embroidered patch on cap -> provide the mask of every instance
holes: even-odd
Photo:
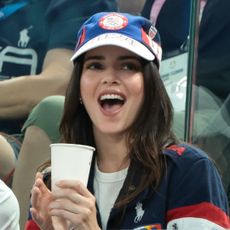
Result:
[[[117,30],[122,29],[126,27],[128,23],[128,19],[124,16],[120,14],[112,13],[107,15],[106,15],[99,20],[99,26],[104,29],[109,30]]]

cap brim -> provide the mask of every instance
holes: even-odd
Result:
[[[73,61],[82,54],[92,49],[103,46],[110,45],[117,46],[128,50],[149,61],[153,61],[155,58],[154,54],[144,45],[136,40],[122,34],[116,33],[107,33],[100,35],[90,40],[80,47],[74,54],[71,59],[71,61]]]

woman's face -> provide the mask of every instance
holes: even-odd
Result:
[[[133,123],[140,108],[143,102],[144,94],[144,85],[141,60],[138,56],[125,49],[113,46],[106,46],[100,47],[87,52],[85,56],[81,80],[80,85],[82,101],[92,121],[93,125],[94,131],[105,134],[123,134],[126,129]]]

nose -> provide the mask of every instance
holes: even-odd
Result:
[[[111,68],[109,69],[103,73],[104,75],[104,77],[102,79],[102,83],[105,84],[119,84],[120,82],[118,71],[114,70],[116,69]]]

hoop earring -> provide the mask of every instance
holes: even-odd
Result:
[[[80,104],[83,104],[82,98],[80,96],[79,100]]]

